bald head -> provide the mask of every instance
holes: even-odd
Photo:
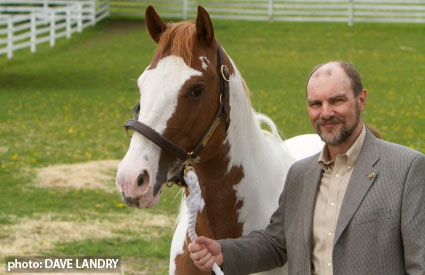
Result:
[[[334,61],[329,63],[321,64],[317,65],[312,71],[307,79],[306,94],[311,80],[326,77],[332,78],[339,74],[343,73],[348,79],[351,89],[354,93],[354,96],[357,97],[359,93],[363,90],[363,88],[360,76],[358,72],[351,63],[346,62],[342,61]],[[343,79],[347,79],[344,76]]]

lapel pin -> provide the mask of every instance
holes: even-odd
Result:
[[[370,173],[367,177],[370,179],[373,179],[374,178],[376,174],[374,172]]]

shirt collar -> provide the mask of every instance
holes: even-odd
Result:
[[[366,128],[364,124],[362,130],[362,131],[357,139],[347,152],[343,155],[347,156],[347,165],[350,166],[354,166],[360,154],[362,146],[363,146],[366,134]],[[318,164],[321,168],[326,170],[332,168],[334,164],[334,161],[330,160],[329,151],[328,146],[325,144],[321,152],[318,160]]]

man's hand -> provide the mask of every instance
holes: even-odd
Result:
[[[216,263],[219,267],[223,262],[223,256],[220,243],[214,240],[202,236],[195,238],[195,243],[190,243],[188,247],[189,253],[190,251],[190,256],[194,263],[200,270],[210,272],[214,263]]]

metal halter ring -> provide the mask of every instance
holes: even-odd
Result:
[[[228,74],[229,74],[229,73],[228,69],[226,65],[221,65],[221,72],[222,76],[225,81],[229,82],[230,80],[228,77],[227,79],[224,73],[224,71],[225,69]]]

